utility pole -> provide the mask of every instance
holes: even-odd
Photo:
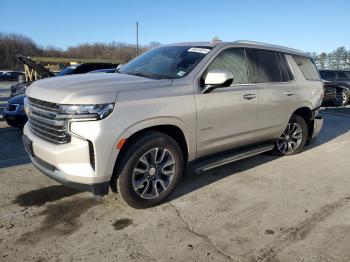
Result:
[[[139,43],[138,36],[138,30],[139,32],[138,25],[138,20],[136,23],[136,54],[138,57],[139,51],[139,44],[138,41]]]

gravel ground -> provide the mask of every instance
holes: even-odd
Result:
[[[21,131],[1,125],[0,132],[0,261],[129,261],[350,261],[350,192],[349,160],[350,150],[350,117],[326,113],[324,127],[318,140],[300,155],[281,158],[268,155],[257,156],[205,174],[197,175],[188,172],[169,201],[157,207],[144,210],[134,210],[122,205],[116,196],[112,194],[101,199],[95,199],[88,193],[79,192],[60,185],[41,174],[29,163],[20,141]]]

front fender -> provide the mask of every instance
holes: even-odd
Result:
[[[126,128],[126,132],[131,136],[136,133],[143,130],[157,126],[168,125],[174,126],[180,129],[184,135],[186,141],[188,152],[188,156],[189,160],[191,160],[195,158],[196,154],[196,141],[195,130],[191,130],[191,127],[188,127],[185,122],[178,118],[169,116],[165,116],[163,117],[158,117],[146,119],[135,123]]]

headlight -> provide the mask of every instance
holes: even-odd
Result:
[[[114,104],[97,104],[95,105],[60,105],[59,108],[58,113],[64,115],[68,115],[73,118],[92,118],[101,119],[105,118],[112,112],[114,108]]]
[[[23,103],[24,110],[27,116],[31,115],[30,114],[29,104],[28,99],[26,96],[24,99],[24,105]]]

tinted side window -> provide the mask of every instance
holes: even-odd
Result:
[[[329,80],[334,79],[336,78],[335,73],[334,71],[320,71],[321,78],[325,80]]]
[[[337,78],[342,79],[350,79],[350,73],[346,71],[338,71],[337,74]]]
[[[247,56],[251,65],[252,70],[254,73],[254,82],[259,83],[282,82],[281,74],[278,61],[277,53],[271,51],[247,49]]]
[[[287,82],[293,80],[294,78],[294,77],[291,70],[289,65],[284,54],[279,53],[278,56],[279,63],[280,67],[282,80],[283,82]]]
[[[302,72],[304,76],[307,80],[320,80],[320,78],[316,67],[312,59],[306,57],[298,56],[294,55],[293,57],[295,61],[299,67]]]
[[[207,71],[214,69],[225,69],[231,71],[233,75],[234,79],[233,84],[244,84],[248,83],[248,73],[244,49],[238,48],[233,48],[231,49],[227,49],[221,52],[213,61],[208,68]]]

